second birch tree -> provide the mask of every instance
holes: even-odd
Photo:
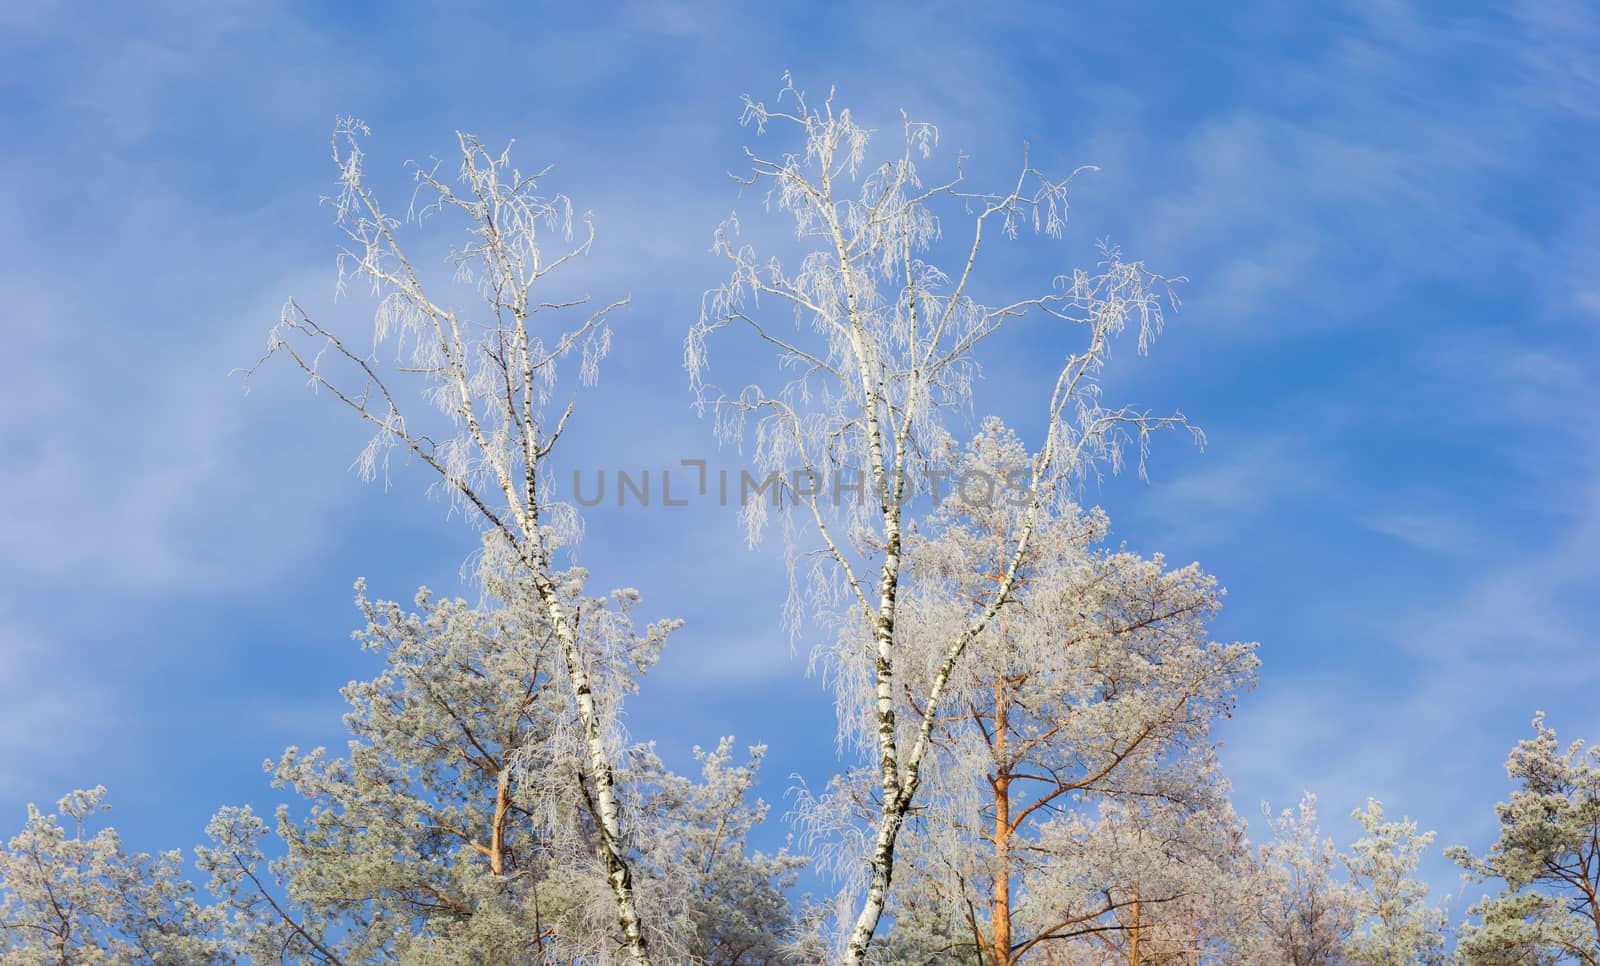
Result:
[[[816,538],[790,550],[817,551],[808,583],[818,612],[840,614],[848,670],[837,675],[842,736],[870,757],[877,787],[875,812],[856,873],[860,881],[836,955],[848,964],[865,962],[893,879],[897,842],[923,781],[922,771],[954,668],[1010,597],[1042,510],[1070,502],[1074,483],[1103,466],[1120,467],[1125,443],[1142,453],[1150,432],[1186,423],[1183,418],[1100,404],[1096,380],[1117,337],[1132,327],[1142,351],[1160,329],[1166,281],[1108,246],[1094,271],[1073,271],[1016,298],[982,301],[976,281],[986,244],[1030,231],[1058,238],[1064,230],[1069,181],[1042,173],[1024,156],[1014,181],[995,192],[969,190],[960,160],[949,179],[925,182],[919,168],[939,140],[934,126],[905,119],[895,157],[869,164],[870,131],[829,98],[815,106],[788,81],[774,108],[745,97],[744,122],[793,133],[800,144],[772,157],[750,152],[748,185],[766,190],[769,204],[792,216],[801,251],[787,264],[739,240],[737,219],[723,223],[713,246],[733,266],[729,281],[708,293],[684,352],[692,383],[726,438],[755,437],[754,462]],[[899,627],[909,503],[930,493],[953,459],[948,421],[971,402],[980,346],[1003,327],[1026,320],[1052,323],[1077,340],[1045,394],[1043,437],[1024,477],[1008,483],[1026,494],[1013,554],[967,622],[942,640],[926,692],[912,696],[926,714],[916,723],[899,716],[905,643]],[[722,390],[710,382],[709,341],[729,328],[743,330],[775,351],[786,374],[780,387]],[[769,520],[769,504],[755,499],[742,508],[753,539]],[[968,225],[954,246],[942,208]],[[800,593],[796,574],[789,615],[797,627]],[[941,269],[934,257],[952,249],[954,266]],[[841,507],[836,498],[845,486],[860,494]]]

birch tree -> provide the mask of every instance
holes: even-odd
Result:
[[[416,187],[405,219],[418,225],[453,218],[464,230],[448,259],[456,281],[476,294],[475,304],[459,307],[448,295],[459,290],[433,279],[402,242],[403,221],[384,207],[367,181],[362,122],[346,118],[336,125],[331,154],[339,173],[337,193],[329,200],[347,242],[339,257],[340,291],[349,283],[366,284],[377,303],[371,342],[338,335],[291,299],[270,335],[266,358],[284,355],[305,373],[313,387],[340,402],[374,433],[357,462],[365,478],[387,473],[389,456],[397,451],[432,471],[435,490],[497,538],[490,548],[508,570],[531,582],[554,630],[578,733],[580,799],[590,808],[623,942],[631,963],[650,962],[615,775],[620,745],[616,719],[624,683],[598,671],[557,579],[557,554],[577,535],[578,523],[570,507],[554,495],[547,463],[575,406],[571,386],[591,384],[612,340],[608,319],[625,300],[602,304],[558,288],[563,270],[590,250],[594,237],[592,222],[585,215],[580,239],[573,242],[574,212],[570,199],[544,190],[548,169],[527,173],[513,166],[507,150],[494,154],[471,135],[459,134],[456,178],[442,162],[413,166]]]
[[[1454,847],[1447,852],[1474,881],[1500,881],[1499,893],[1484,897],[1467,912],[1477,920],[1463,927],[1459,948],[1468,962],[1488,964],[1523,963],[1540,965],[1567,962],[1600,963],[1600,747],[1574,741],[1563,747],[1541,713],[1533,719],[1534,736],[1519,742],[1507,758],[1506,773],[1517,785],[1509,800],[1495,807],[1500,823],[1499,837],[1484,856],[1475,856],[1464,847]]]
[[[214,916],[196,901],[193,887],[184,876],[180,851],[152,855],[126,852],[114,828],[94,828],[107,806],[105,787],[70,792],[58,802],[56,813],[44,813],[30,804],[24,828],[0,849],[0,959],[15,966],[71,966],[75,964],[190,966],[228,962],[213,934]]]
[[[1222,591],[1199,567],[1169,568],[1163,559],[1102,548],[1109,525],[1104,512],[1069,508],[1039,514],[1007,600],[948,680],[945,715],[935,723],[922,826],[937,826],[944,856],[928,865],[944,874],[961,867],[944,914],[964,919],[971,934],[982,935],[983,962],[1009,966],[1039,948],[1079,933],[1111,936],[1118,911],[1139,909],[1138,887],[1113,875],[1112,864],[1086,868],[1082,843],[1062,832],[1063,818],[1081,809],[1120,817],[1096,827],[1099,832],[1142,842],[1141,817],[1163,817],[1178,839],[1188,834],[1178,812],[1216,808],[1221,778],[1210,765],[1212,720],[1231,713],[1236,694],[1254,681],[1254,645],[1210,641],[1205,627],[1220,608]],[[1027,509],[998,499],[970,506],[958,498],[945,501],[910,538],[902,622],[907,641],[906,690],[926,694],[942,655],[916,652],[918,644],[938,644],[967,622],[1012,561]],[[957,465],[958,479],[1011,480],[1029,472],[1029,456],[1015,435],[990,419]],[[1047,880],[1061,881],[1066,864],[1078,867],[1092,901],[1034,901],[1031,893]],[[1145,891],[1144,915],[1194,894],[1187,886],[1169,895]],[[903,699],[897,713],[915,723],[924,709]],[[1175,811],[1131,807],[1141,799]]]
[[[788,80],[774,107],[745,97],[743,120],[762,134],[773,128],[799,140],[770,155],[749,151],[748,186],[764,191],[769,205],[792,217],[799,249],[788,262],[741,240],[736,216],[716,231],[713,249],[731,264],[729,280],[707,294],[684,350],[692,385],[725,439],[754,438],[753,464],[790,508],[791,567],[804,552],[815,565],[803,583],[795,573],[788,612],[791,629],[798,629],[802,598],[838,620],[847,670],[836,673],[843,741],[870,758],[877,787],[874,826],[848,891],[860,893],[837,955],[852,965],[865,961],[891,886],[898,838],[919,791],[934,724],[943,712],[950,678],[968,646],[982,634],[1011,594],[1042,509],[1069,501],[1074,483],[1106,466],[1119,467],[1126,442],[1141,454],[1152,430],[1185,424],[1182,415],[1158,417],[1134,408],[1102,406],[1095,385],[1115,339],[1131,326],[1143,351],[1160,328],[1166,281],[1108,246],[1094,271],[1077,270],[1040,285],[1041,292],[987,299],[998,286],[979,284],[987,244],[1028,231],[1055,238],[1063,233],[1070,176],[1056,179],[1037,170],[1025,152],[1014,181],[995,191],[968,188],[961,158],[950,177],[925,181],[920,168],[939,140],[936,127],[904,118],[893,156],[869,163],[871,132],[830,96],[815,106]],[[1025,479],[1013,482],[1028,495],[1014,554],[967,623],[949,633],[925,693],[913,696],[926,715],[908,727],[901,717],[903,635],[898,629],[909,502],[930,493],[951,464],[949,421],[970,405],[982,345],[1002,327],[1027,321],[1051,324],[1054,338],[1077,340],[1042,399],[1045,429]],[[742,387],[724,391],[711,381],[710,342],[727,329],[738,329],[775,352],[783,374],[777,387],[740,379]],[[754,540],[772,517],[768,500],[745,500],[744,519]],[[834,506],[842,487],[854,487],[861,496]],[[872,723],[864,735],[857,725],[864,713]],[[954,250],[949,268],[934,262]]]

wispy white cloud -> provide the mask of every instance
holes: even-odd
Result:
[[[1470,548],[1476,536],[1474,528],[1464,521],[1423,509],[1400,509],[1380,513],[1364,518],[1362,524],[1373,531],[1395,539],[1413,548],[1437,554],[1458,554]]]
[[[1204,453],[1163,455],[1162,470],[1146,485],[1123,487],[1119,492],[1133,517],[1148,521],[1142,528],[1160,546],[1175,544],[1199,551],[1251,545],[1286,516],[1338,501],[1334,458],[1315,443],[1315,431],[1309,428],[1305,434],[1276,434],[1264,427],[1234,428],[1230,432],[1214,433]]]

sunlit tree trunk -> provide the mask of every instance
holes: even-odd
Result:
[[[1129,922],[1125,930],[1127,937],[1127,958],[1128,966],[1141,966],[1142,959],[1140,950],[1141,934],[1140,904],[1137,891],[1135,891],[1129,905]]]
[[[999,763],[992,783],[994,799],[994,882],[991,909],[993,936],[994,962],[999,966],[1008,966],[1012,961],[1011,897],[1010,893],[1012,834],[1010,800],[1010,766],[1006,759],[1009,727],[1009,693],[1003,679],[994,683],[995,703],[994,740],[995,758]]]

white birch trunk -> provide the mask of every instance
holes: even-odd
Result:
[[[587,757],[580,779],[587,784],[585,797],[590,803],[600,841],[599,849],[616,905],[618,918],[629,963],[639,966],[649,966],[650,961],[641,918],[638,911],[631,867],[627,861],[620,803],[616,797],[614,771],[605,745],[602,724],[596,708],[591,684],[580,647],[559,594],[546,573],[536,570],[535,585],[556,629],[566,670],[573,689]]]

